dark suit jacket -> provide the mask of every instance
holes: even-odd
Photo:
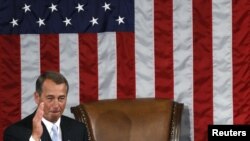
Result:
[[[62,140],[65,141],[87,141],[88,139],[87,131],[85,125],[75,120],[65,116],[62,116],[61,118],[61,122],[60,124],[62,132]],[[33,113],[22,120],[8,127],[4,132],[4,137],[3,141],[29,141],[30,136],[31,138],[32,130],[32,120],[34,116],[34,113]],[[49,134],[44,124],[42,124],[43,126],[43,133],[41,139],[41,141],[51,141],[50,135]]]

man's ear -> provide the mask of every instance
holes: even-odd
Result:
[[[34,98],[37,105],[38,105],[40,101],[40,97],[38,93],[36,91],[34,94]]]

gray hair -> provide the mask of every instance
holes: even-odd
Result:
[[[57,84],[66,84],[67,88],[66,94],[68,94],[69,89],[69,85],[67,80],[61,73],[52,71],[47,71],[43,73],[38,77],[38,79],[36,81],[36,91],[40,96],[42,93],[42,89],[44,82],[46,79],[50,79],[51,80]]]

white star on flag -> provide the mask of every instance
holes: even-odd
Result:
[[[101,6],[106,10],[104,11],[108,10],[112,10],[110,8],[110,4],[108,4],[105,2],[104,6]]]
[[[57,5],[54,5],[53,2],[49,8],[51,9],[51,12],[56,11],[57,11],[57,7],[56,9]]]
[[[83,6],[85,6],[78,3],[78,5],[79,6],[75,7],[78,11],[79,14],[80,11],[84,11]]]
[[[97,18],[92,17],[92,20],[90,21],[92,24],[93,27],[95,24],[98,24],[97,20],[99,19]]]
[[[119,15],[118,19],[115,20],[117,21],[119,25],[122,23],[124,24],[124,17],[120,17]]]
[[[31,11],[30,8],[31,5],[28,5],[26,3],[22,9],[24,9],[25,13],[28,11]]]
[[[45,19],[38,18],[40,19],[36,22],[39,24],[39,27],[43,25],[45,25],[44,20]]]
[[[18,26],[18,22],[17,24],[18,20],[19,19],[14,19],[14,17],[10,23],[12,24],[13,28],[14,26]]]
[[[71,25],[71,19],[68,19],[67,16],[63,22],[65,23],[65,26],[70,25]]]

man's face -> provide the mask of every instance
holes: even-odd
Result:
[[[42,93],[40,97],[38,93],[35,93],[35,100],[38,105],[42,102],[44,102],[44,113],[43,117],[49,121],[54,122],[56,122],[61,116],[62,115],[66,105],[67,97],[67,93],[66,95],[67,89],[67,88],[66,84],[57,84],[52,81],[53,80],[47,79],[44,82],[42,89]]]

